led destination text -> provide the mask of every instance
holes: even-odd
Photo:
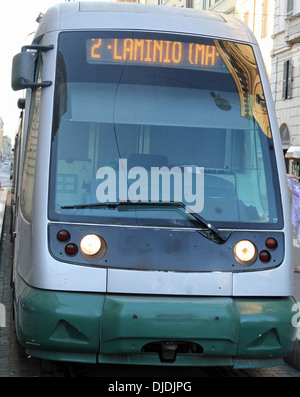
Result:
[[[112,39],[94,38],[87,41],[87,61],[90,63],[98,63],[107,62],[111,63],[120,62],[124,62],[140,64],[148,64],[168,66],[216,67],[219,59],[219,54],[215,46],[195,43],[189,43],[177,41],[145,39],[129,39],[131,38],[119,39],[116,38]]]

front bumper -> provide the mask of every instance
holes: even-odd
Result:
[[[17,336],[27,353],[36,357],[63,361],[137,364],[142,365],[181,365],[209,366],[226,365],[238,368],[246,368],[278,365],[280,359],[291,352],[296,336],[297,329],[292,322],[295,312],[295,301],[292,297],[274,298],[189,297],[179,297],[128,295],[51,291],[32,288],[18,277],[15,286],[15,315]]]

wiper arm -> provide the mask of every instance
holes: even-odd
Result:
[[[172,204],[183,207],[186,211],[196,219],[198,223],[200,223],[209,229],[209,230],[212,234],[217,240],[217,242],[222,243],[226,242],[227,238],[222,232],[210,223],[204,218],[197,213],[193,212],[193,210],[185,204],[182,202],[173,202],[171,203],[166,203],[168,204]],[[212,240],[214,239],[209,236],[208,237]]]
[[[210,233],[207,237],[216,242],[221,243],[226,242],[227,238],[223,233],[205,219],[195,212],[185,204],[182,202],[177,201],[175,202],[132,202],[128,201],[126,202],[117,202],[95,203],[83,204],[62,206],[59,208],[64,209],[81,209],[90,208],[105,207],[115,209],[124,206],[134,206],[160,206],[171,207],[169,206],[177,207],[181,207],[185,209],[197,222],[208,229]]]

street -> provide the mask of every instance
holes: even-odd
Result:
[[[12,305],[11,270],[12,265],[13,247],[11,240],[10,233],[11,208],[10,203],[10,192],[8,191],[7,201],[2,236],[0,258],[0,301],[5,310],[5,326],[0,326],[0,377],[98,377],[102,378],[113,377],[117,378],[120,377],[134,378],[138,377],[151,378],[157,381],[154,386],[160,388],[164,385],[160,383],[159,378],[190,378],[191,384],[196,383],[198,378],[211,377],[300,377],[300,373],[285,363],[280,366],[271,368],[244,370],[236,370],[224,367],[157,367],[141,366],[119,365],[105,365],[101,364],[93,365],[55,362],[28,357],[21,346],[17,343],[15,332]],[[10,184],[9,176],[10,172],[10,165],[0,165],[0,175],[2,186],[8,187]],[[118,386],[110,380],[103,380],[106,389],[118,387],[125,388],[124,384]],[[147,391],[152,387],[149,380],[144,384]],[[164,387],[171,386],[167,383]]]

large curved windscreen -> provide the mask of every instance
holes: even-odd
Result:
[[[155,225],[162,226],[191,226],[196,214],[217,226],[272,228],[280,228],[282,223],[276,167],[270,127],[258,69],[251,46],[223,41],[177,35],[134,32],[69,32],[60,34],[57,58],[52,140],[49,219],[87,222]]]

